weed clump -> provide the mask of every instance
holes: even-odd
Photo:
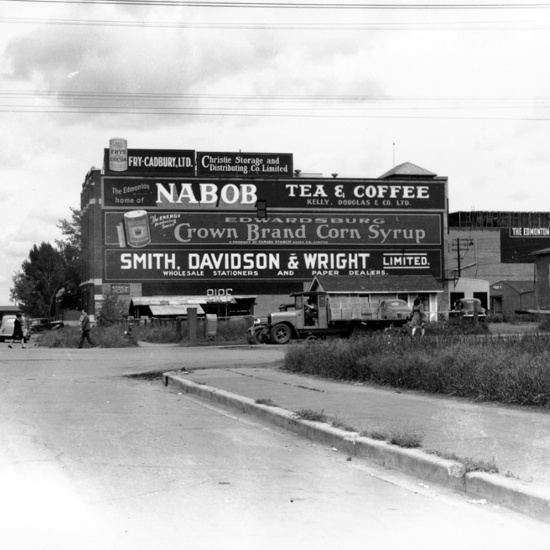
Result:
[[[329,416],[325,415],[323,411],[319,412],[309,409],[303,409],[295,412],[296,416],[301,419],[311,421],[322,422],[327,423],[329,420]]]

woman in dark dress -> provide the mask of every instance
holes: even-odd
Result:
[[[417,297],[414,302],[412,310],[412,319],[410,324],[412,336],[414,337],[417,329],[420,328],[421,330],[421,336],[425,336],[425,315],[424,308],[419,297]]]
[[[12,348],[11,343],[13,343],[17,340],[19,340],[24,350],[25,346],[25,340],[23,332],[22,319],[22,314],[17,312],[16,317],[14,324],[14,329],[11,342],[7,347]]]

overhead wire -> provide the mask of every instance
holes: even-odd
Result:
[[[316,10],[445,10],[529,10],[550,9],[550,3],[460,3],[418,4],[404,3],[387,4],[381,3],[341,3],[299,2],[278,2],[268,1],[264,2],[208,1],[153,0],[0,0],[2,2],[34,3],[51,4],[92,4],[96,6],[104,5],[145,6],[182,7],[220,8],[243,9],[293,9]]]
[[[422,96],[335,95],[257,94],[201,94],[105,92],[36,91],[20,90],[0,90],[0,112],[7,113],[121,114],[148,115],[243,117],[346,118],[393,118],[487,120],[523,120],[546,121],[548,117],[535,114],[550,107],[550,97],[537,97],[476,96],[468,97]],[[499,115],[479,115],[479,110],[503,113]],[[441,115],[442,110],[451,113],[460,111],[461,115]],[[519,112],[516,116],[510,116],[503,114],[515,110]],[[527,117],[526,108],[532,114]],[[406,110],[411,115],[403,115]],[[372,111],[379,113],[376,117]]]
[[[418,115],[382,115],[362,114],[355,111],[349,114],[289,112],[275,113],[262,111],[262,112],[208,112],[203,109],[192,110],[186,109],[176,110],[172,109],[160,110],[156,108],[149,110],[143,109],[113,108],[109,111],[105,108],[100,109],[92,107],[88,108],[59,108],[27,107],[17,108],[0,106],[0,113],[23,113],[86,114],[103,114],[175,116],[217,117],[264,118],[306,118],[329,119],[405,119],[428,120],[467,120],[490,121],[532,121],[543,122],[550,121],[550,117],[522,116],[461,116],[439,115],[432,116]]]
[[[218,30],[271,30],[335,31],[344,32],[368,30],[373,31],[407,31],[470,30],[474,31],[497,30],[546,30],[550,25],[550,21],[523,21],[519,20],[507,21],[468,21],[440,22],[434,23],[426,22],[404,23],[329,23],[323,24],[301,23],[274,23],[258,22],[252,23],[232,22],[204,22],[146,21],[114,20],[69,19],[24,18],[0,17],[0,24],[52,25],[69,26],[145,28],[159,28],[197,30],[213,29]]]
[[[376,110],[398,111],[404,109],[418,111],[439,110],[510,109],[524,107],[546,108],[549,98],[517,98],[503,97],[471,98],[457,97],[437,98],[431,97],[317,96],[183,94],[137,94],[88,92],[0,90],[0,98],[27,98],[55,100],[66,105],[0,105],[0,112],[86,113],[141,114],[161,114],[197,116],[287,116],[346,117],[345,110],[329,105],[303,108],[275,107],[177,107],[160,107],[159,103],[176,102],[205,102],[232,103],[236,102],[259,103],[328,103],[333,102],[353,104],[366,103],[376,104]],[[540,21],[499,21],[435,23],[302,24],[185,22],[71,19],[15,18],[0,18],[1,23],[96,26],[147,27],[198,29],[211,29],[336,30],[374,30],[463,29],[465,25],[470,25],[469,30],[487,29],[491,25],[508,25],[514,28],[544,28],[550,22]],[[49,4],[80,4],[147,5],[181,7],[233,7],[327,9],[457,9],[550,9],[550,4],[543,3],[533,4],[504,3],[492,4],[377,4],[274,2],[205,2],[153,1],[141,0],[129,1],[101,0],[97,1],[47,0],[21,0],[25,2]],[[481,120],[548,120],[544,117],[451,117],[438,118]],[[354,106],[353,117],[374,117],[359,113],[373,107],[358,109]],[[67,101],[76,103],[91,99],[96,105],[67,105]],[[406,106],[380,108],[380,103],[395,104],[401,102]],[[118,105],[122,101],[135,103],[132,107]],[[400,115],[396,118],[436,118],[415,116],[404,117]],[[380,118],[394,118],[383,114]],[[101,101],[112,105],[99,105]],[[429,101],[431,106],[424,105]]]
[[[550,101],[550,96],[438,96],[434,95],[426,96],[416,96],[396,95],[392,96],[382,95],[353,94],[349,95],[305,94],[237,94],[191,93],[187,94],[160,92],[119,92],[48,90],[0,90],[0,97],[36,97],[74,99],[120,99],[126,100],[130,99],[177,100],[205,100],[258,101],[341,101],[353,102],[382,101],[387,102],[391,101],[450,102],[462,101],[473,102],[518,101],[539,102]]]

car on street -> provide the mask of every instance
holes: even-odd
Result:
[[[51,320],[47,318],[30,318],[30,332],[32,333],[45,331],[60,328],[64,326],[63,321],[57,321]]]
[[[3,315],[0,326],[0,342],[4,342],[11,339],[13,335],[14,327],[16,316],[14,315]],[[22,319],[22,325],[23,333],[26,339],[29,340],[31,336],[31,333],[29,323],[24,316]]]
[[[0,341],[3,342],[12,338],[16,316],[14,315],[4,315],[1,322],[0,329]]]

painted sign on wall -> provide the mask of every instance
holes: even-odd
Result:
[[[528,263],[532,264],[534,261],[533,252],[547,248],[550,248],[550,228],[536,228],[521,227],[517,228],[501,228],[501,263]]]
[[[248,215],[231,215],[212,213],[197,213],[135,210],[124,212],[105,211],[105,245],[138,248],[149,245],[203,246],[243,244],[269,246],[303,245],[322,246],[328,245],[351,246],[403,246],[418,245],[427,246],[440,245],[442,241],[441,214],[385,214],[346,216],[338,214],[320,215],[303,212],[291,215],[280,214],[261,219]]]
[[[197,176],[229,177],[236,176],[261,177],[291,177],[293,174],[293,154],[251,153],[202,152],[197,152]]]
[[[111,295],[130,295],[130,284],[119,283],[117,284],[112,284],[110,285]]]
[[[361,209],[390,210],[446,210],[445,186],[443,182],[434,183],[418,182],[387,182],[379,180],[357,180],[319,179],[302,181],[298,178],[286,180],[255,182],[247,179],[218,181],[208,181],[199,179],[155,178],[118,178],[104,177],[103,182],[103,199],[105,208],[136,208],[195,211],[255,210],[259,201],[265,201],[266,208],[302,209],[332,209],[357,210]]]
[[[344,251],[340,248],[329,248],[322,251],[306,251],[294,249],[254,250],[247,248],[199,249],[169,249],[135,250],[105,249],[106,280],[162,280],[166,281],[197,280],[222,280],[233,279],[250,280],[309,279],[316,275],[358,275],[419,274],[432,275],[441,271],[441,251],[437,249],[420,249],[413,252],[387,249],[369,251],[363,250],[352,250]]]
[[[166,175],[191,176],[195,174],[195,151],[189,150],[126,149],[126,141],[121,138],[113,138],[110,142],[110,148],[104,150],[104,174],[109,175],[133,175],[138,174],[149,175],[153,174]]]

